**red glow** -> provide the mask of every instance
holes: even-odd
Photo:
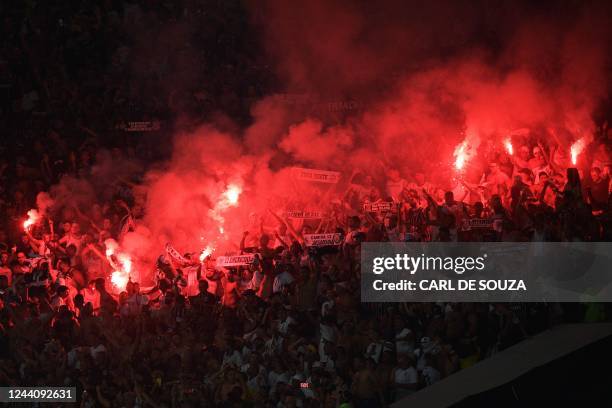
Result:
[[[36,209],[32,209],[28,211],[28,218],[25,222],[24,220],[23,226],[24,230],[27,230],[38,221],[40,217]]]
[[[582,137],[571,145],[570,149],[571,161],[574,166],[577,164],[577,160],[579,155],[581,154],[584,149],[586,145],[586,138]]]
[[[110,258],[113,254],[114,255],[117,249],[118,245],[116,241],[112,239],[108,239],[104,242],[106,249],[106,256]]]
[[[211,255],[214,250],[215,249],[210,246],[207,246],[201,253],[199,257],[200,262],[204,262],[205,259]]]
[[[124,253],[120,253],[116,256],[120,264],[118,269],[114,271],[111,275],[111,282],[117,289],[121,290],[125,290],[128,281],[130,277],[130,273],[132,268],[132,262],[130,256]]]
[[[508,137],[509,138],[505,139],[504,144],[506,150],[509,155],[513,155],[513,147],[511,139]]]
[[[216,205],[209,213],[211,218],[217,223],[217,229],[222,236],[225,232],[224,226],[225,222],[224,213],[229,207],[237,207],[242,190],[240,186],[236,184],[229,184],[224,192],[222,192]]]
[[[111,283],[119,290],[124,290],[130,277],[130,274],[132,270],[132,261],[131,256],[123,252],[118,252],[118,243],[112,239],[107,239],[105,242],[106,250],[105,254],[109,263],[114,270],[111,275]]]
[[[454,152],[455,160],[455,168],[458,170],[462,170],[464,166],[467,159],[467,153],[466,155],[467,145],[467,141],[464,141],[456,147]]]
[[[121,290],[125,290],[127,283],[129,279],[129,275],[122,271],[113,271],[111,275],[111,281],[113,285],[117,288]]]
[[[225,199],[226,199],[230,206],[234,206],[237,205],[239,197],[242,191],[240,187],[236,185],[232,184],[230,184],[224,193],[223,195]]]

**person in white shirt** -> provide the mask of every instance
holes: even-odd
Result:
[[[274,279],[273,284],[273,293],[277,293],[282,291],[284,287],[290,286],[295,280],[291,273],[290,273],[286,267],[284,267],[281,273],[277,275]]]
[[[95,315],[99,311],[100,305],[100,294],[95,287],[95,280],[91,280],[86,288],[82,290],[81,294],[83,295],[84,300],[84,304],[91,303]]]
[[[242,366],[243,363],[242,356],[236,345],[232,342],[228,345],[228,349],[224,354],[222,362],[222,367],[233,366],[237,368]]]
[[[275,358],[272,363],[272,369],[268,372],[268,376],[267,381],[270,388],[270,392],[272,393],[276,392],[276,387],[279,382],[287,384],[290,380],[290,376],[279,358]]]
[[[82,274],[77,270],[71,266],[69,257],[63,257],[58,261],[57,266],[57,272],[55,275],[55,285],[58,286],[62,285],[68,287],[70,294],[71,299],[78,294],[79,287],[83,287],[84,283],[82,279]],[[53,275],[53,272],[50,273]]]
[[[441,375],[439,371],[435,367],[435,362],[432,354],[427,353],[425,356],[425,365],[422,370],[421,377],[422,375],[424,385],[427,386],[431,385],[437,382],[441,379]]]
[[[373,360],[378,364],[382,355],[383,349],[383,344],[382,340],[380,341],[376,341],[371,343],[367,346],[365,356],[363,356],[367,359],[371,359]]]
[[[83,242],[83,236],[80,230],[80,225],[77,223],[72,223],[70,229],[58,242],[66,247],[70,245],[74,245],[78,251],[81,247]]]
[[[278,330],[281,334],[286,335],[288,335],[289,330],[291,326],[296,324],[297,322],[290,314],[286,313],[286,315],[285,319],[280,322],[278,326]]]
[[[402,323],[400,329],[395,337],[395,342],[396,350],[398,354],[405,354],[410,353],[414,351],[414,335],[409,328],[405,327],[405,323]]]
[[[142,307],[148,304],[148,297],[145,295],[140,293],[139,283],[134,282],[132,287],[133,293],[130,297],[126,299],[126,304],[127,308],[126,312],[128,315],[132,315],[140,313],[142,311]]]
[[[419,380],[417,371],[415,367],[412,358],[408,355],[401,355],[398,360],[398,367],[395,368],[393,375],[393,379],[396,391],[395,394],[395,402],[413,393],[417,390]]]
[[[429,337],[423,337],[420,342],[420,346],[414,351],[414,355],[416,360],[416,367],[418,371],[422,371],[427,364],[427,360],[426,356],[430,354],[436,354],[441,350],[437,342]]]
[[[275,239],[272,248],[277,248],[281,246],[288,248],[292,245],[293,239],[291,235],[288,231],[286,224],[280,223],[278,227],[278,230],[274,232]]]
[[[67,306],[69,310],[74,311],[74,305],[72,299],[69,295],[68,287],[61,285],[56,288],[56,293],[51,299],[50,303],[54,311],[58,311],[61,306]]]
[[[400,201],[402,193],[408,185],[407,181],[401,177],[399,170],[395,169],[390,169],[388,172],[388,177],[386,185],[387,194],[396,202]]]

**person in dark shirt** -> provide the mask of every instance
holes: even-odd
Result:
[[[593,210],[604,210],[607,206],[609,194],[609,179],[602,175],[601,169],[597,167],[593,167],[590,172],[591,180],[587,192]]]
[[[208,283],[205,279],[201,279],[198,283],[198,287],[199,293],[195,296],[189,297],[190,304],[196,309],[203,309],[204,307],[208,307],[213,306],[219,302],[220,298],[208,292]]]

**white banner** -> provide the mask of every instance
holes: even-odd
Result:
[[[128,132],[146,132],[157,131],[161,129],[161,125],[159,120],[155,120],[151,121],[133,121],[121,123],[118,124],[117,127],[118,128]]]
[[[387,212],[396,212],[397,210],[397,204],[392,202],[381,202],[377,203],[367,203],[363,205],[363,208],[365,212],[374,212],[378,213]]]
[[[167,243],[165,249],[168,256],[177,262],[182,263],[180,264],[185,264],[189,263],[189,260],[188,260],[181,255],[176,249],[174,249],[170,243]]]
[[[324,215],[322,211],[287,211],[286,215],[288,218],[303,219],[319,219],[324,217]]]
[[[253,264],[255,259],[256,254],[244,254],[246,255],[224,256],[217,257],[216,264],[219,267],[228,267],[249,265]]]
[[[327,233],[325,234],[304,234],[304,239],[306,247],[313,247],[336,246],[342,244],[342,237],[340,233]]]
[[[493,230],[497,232],[502,232],[503,224],[503,220],[499,219],[471,219],[467,220],[463,220],[462,229],[465,231],[477,229],[488,229]]]
[[[316,169],[311,169],[294,167],[293,169],[295,176],[298,180],[316,182],[334,184],[338,183],[340,179],[341,173],[333,171],[329,171]]]
[[[482,229],[494,229],[494,220],[488,219],[475,218],[473,219],[469,219],[463,220],[463,230]]]

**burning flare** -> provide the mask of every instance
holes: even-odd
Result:
[[[229,206],[233,206],[237,205],[239,197],[242,191],[240,187],[234,184],[231,184],[223,194],[224,198],[228,201]]]
[[[111,282],[114,286],[120,290],[125,290],[128,281],[129,281],[132,264],[130,257],[126,254],[120,253],[117,257],[119,261],[119,265],[113,265],[120,267],[111,273]]]
[[[206,258],[210,256],[214,250],[214,248],[209,245],[202,251],[199,257],[200,262],[204,262]]]
[[[236,184],[229,184],[224,192],[220,196],[220,198],[215,207],[211,209],[209,213],[211,218],[217,222],[218,226],[219,233],[223,235],[225,231],[224,232],[224,228],[225,218],[223,217],[223,213],[226,209],[230,207],[234,207],[238,205],[239,198],[242,192],[242,188]]]
[[[513,147],[511,139],[509,137],[505,139],[504,144],[506,150],[509,155],[513,155]]]
[[[40,218],[40,217],[37,210],[36,209],[32,209],[27,212],[28,218],[23,224],[23,228],[27,231],[33,225],[37,223]]]
[[[455,168],[458,170],[462,170],[467,160],[467,149],[468,147],[467,140],[464,140],[463,142],[458,145],[457,146],[453,154],[456,159],[455,160]]]
[[[132,262],[131,258],[128,254],[121,252],[117,252],[118,246],[117,242],[112,239],[105,240],[106,252],[106,256],[111,266],[114,270],[111,275],[111,282],[118,290],[124,290],[129,280],[132,267]]]
[[[122,266],[122,269],[128,274],[128,276],[131,271],[132,267],[132,263],[131,259],[128,255],[124,253],[120,253],[117,257]]]
[[[121,290],[125,289],[129,279],[129,275],[122,271],[113,271],[111,275],[111,283],[116,287]]]
[[[578,157],[582,152],[586,146],[587,142],[586,137],[582,137],[571,145],[570,149],[571,161],[574,166],[577,164],[577,159]]]
[[[112,239],[108,239],[104,241],[104,242],[106,249],[106,256],[110,258],[113,254],[114,255],[118,247],[118,245],[116,241]]]

